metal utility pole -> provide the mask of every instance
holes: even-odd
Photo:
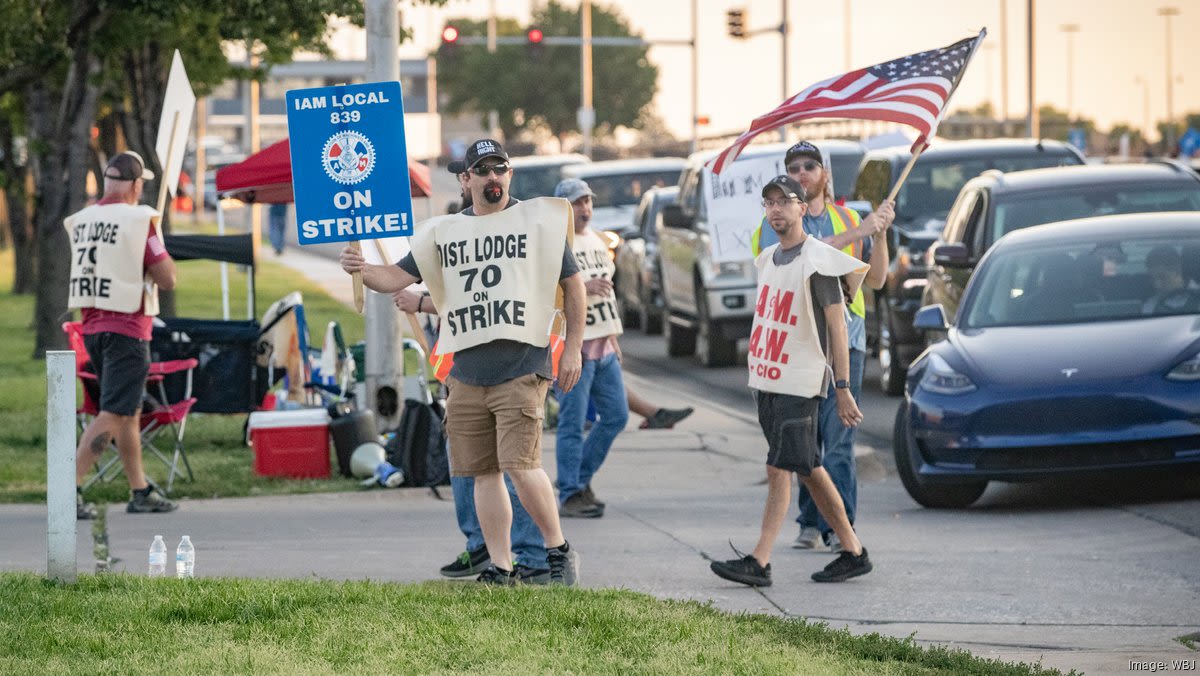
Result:
[[[1060,26],[1060,30],[1065,33],[1067,38],[1066,42],[1067,54],[1066,66],[1067,80],[1067,109],[1068,125],[1072,121],[1074,113],[1073,100],[1073,52],[1074,36],[1079,30],[1079,24],[1065,24]]]
[[[690,147],[690,153],[695,153],[698,149],[699,122],[698,101],[698,46],[697,42],[698,36],[698,0],[692,0],[691,5],[691,67],[692,71],[691,106],[692,133]]]
[[[1001,69],[1000,73],[1001,85],[1001,103],[1002,127],[1006,136],[1010,134],[1009,127],[1008,68],[1008,43],[1007,20],[1007,0],[1000,0],[1000,33],[1001,37],[1000,50]]]
[[[487,23],[487,49],[490,55],[496,53],[496,39],[497,35],[496,16],[496,5],[495,0],[489,0],[489,13]],[[489,136],[494,139],[498,139],[500,135],[498,111],[494,109],[488,111]]]
[[[248,82],[247,97],[247,127],[246,131],[247,151],[250,156],[260,151],[260,131],[259,127],[260,105],[260,84],[257,80],[253,79]],[[249,229],[257,241],[261,233],[261,207],[255,203],[248,206],[250,216]],[[260,64],[252,41],[247,41],[246,45],[249,68],[255,68]]]
[[[781,37],[782,49],[782,96],[781,101],[789,99],[790,94],[789,86],[788,67],[789,60],[788,53],[789,24],[788,19],[788,0],[781,0],[781,23],[779,29]],[[780,141],[786,141],[786,127],[781,127],[779,131],[780,137]]]
[[[1028,99],[1027,136],[1031,138],[1040,138],[1040,120],[1036,101],[1035,74],[1035,0],[1027,0],[1027,87]]]
[[[204,141],[207,131],[207,97],[202,97],[197,100],[196,117],[196,162],[193,180],[193,223],[199,223],[200,214],[205,210],[204,198],[206,190],[206,150]]]
[[[365,380],[366,408],[389,418],[393,411],[379,411],[380,392],[385,392],[384,399],[390,402],[399,402],[398,386],[403,376],[403,360],[397,349],[401,343],[395,309],[391,296],[368,290],[364,308],[366,349]],[[399,81],[399,60],[398,56],[399,24],[397,0],[365,0],[366,57],[366,78],[367,82]],[[317,327],[317,335],[322,335],[321,327]]]
[[[1135,84],[1141,85],[1143,92],[1143,140],[1148,145],[1150,141],[1150,135],[1152,131],[1152,126],[1149,108],[1149,88],[1148,81],[1144,78],[1140,76],[1135,78]]]
[[[852,13],[851,4],[852,0],[843,0],[843,25],[844,33],[843,37],[844,67],[845,71],[848,72],[852,69],[852,54],[851,41],[852,37],[851,18]]]
[[[583,138],[583,154],[590,158],[592,153],[592,133],[595,122],[595,114],[593,106],[592,52],[591,5],[590,0],[582,0],[581,7],[581,80],[582,88],[581,105],[577,115]]]
[[[1167,6],[1158,9],[1158,14],[1165,18],[1166,80],[1167,125],[1164,137],[1165,143],[1164,154],[1170,155],[1174,149],[1175,141],[1175,134],[1173,110],[1173,85],[1174,75],[1173,70],[1171,21],[1172,17],[1180,15],[1180,11],[1177,7]]]

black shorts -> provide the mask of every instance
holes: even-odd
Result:
[[[818,436],[818,416],[821,397],[808,398],[755,390],[760,425],[768,443],[767,465],[778,469],[795,472],[804,477],[810,476],[813,469],[821,466],[822,454]]]
[[[116,333],[105,332],[84,336],[84,343],[100,387],[99,407],[101,411],[124,416],[136,416],[141,408],[150,363],[148,342]]]

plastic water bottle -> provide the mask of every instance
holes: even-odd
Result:
[[[193,545],[188,535],[184,535],[177,549],[176,558],[176,570],[177,578],[184,579],[194,577],[194,569],[195,553]]]
[[[162,535],[156,535],[152,544],[149,550],[149,577],[161,577],[165,575],[166,557],[166,550],[165,543]]]

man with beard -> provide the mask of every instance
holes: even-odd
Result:
[[[768,493],[759,539],[752,553],[733,560],[711,562],[711,571],[725,579],[757,587],[771,585],[771,549],[789,509],[791,473],[795,472],[811,493],[820,512],[842,541],[843,551],[832,563],[811,576],[815,582],[838,582],[870,572],[873,566],[850,524],[837,490],[822,464],[822,454],[817,433],[818,412],[828,389],[830,362],[835,382],[834,397],[838,420],[848,428],[860,423],[863,417],[848,388],[849,364],[843,295],[839,277],[855,292],[867,268],[862,262],[806,235],[801,222],[807,210],[805,188],[786,174],[768,181],[762,192],[767,221],[780,241],[757,256],[758,292],[748,357],[749,383],[755,394],[760,425],[768,443],[767,465]]]
[[[576,555],[563,536],[552,485],[541,464],[541,433],[545,394],[552,375],[550,346],[496,338],[456,351],[453,366],[448,378],[447,427],[453,475],[473,477],[475,502],[491,564],[479,575],[479,582],[509,586],[519,581],[512,562],[510,535],[512,508],[502,476],[509,474],[523,504],[533,518],[546,543],[551,583],[574,585],[576,578]],[[473,205],[462,214],[483,218],[500,213],[518,203],[508,193],[511,175],[508,155],[496,140],[482,139],[471,144],[464,158]],[[563,294],[567,331],[558,373],[559,386],[568,392],[578,382],[581,370],[581,348],[584,318],[584,287],[566,238],[564,221],[562,258],[556,277]],[[344,248],[339,259],[346,273],[361,273],[364,285],[380,293],[396,294],[423,278],[412,252],[394,266],[366,264],[361,254],[351,247]],[[557,223],[525,223],[530,241],[556,232]],[[429,269],[430,281],[444,282],[451,268]],[[540,288],[530,291],[543,296],[554,291]],[[413,241],[423,237],[419,230]],[[451,219],[442,226],[459,222]]]
[[[894,219],[894,203],[884,200],[874,212],[862,220],[854,210],[836,204],[833,199],[831,174],[828,161],[818,147],[808,141],[800,141],[785,153],[785,167],[788,175],[799,183],[808,194],[807,209],[802,221],[805,233],[869,264],[870,269],[863,283],[877,290],[884,286],[889,261],[886,231]],[[842,425],[838,418],[833,392],[828,392],[820,408],[818,430],[824,451],[823,464],[842,498],[849,521],[853,526],[856,516],[857,494],[856,466],[853,447],[856,429]],[[865,303],[861,289],[846,298],[850,359],[850,391],[856,402],[860,401],[866,356]],[[822,540],[837,554],[842,548],[840,540],[829,524],[821,518],[809,492],[802,483],[799,490],[800,532],[792,547],[811,550]],[[773,230],[761,227],[755,234],[752,249],[755,254],[775,241]]]

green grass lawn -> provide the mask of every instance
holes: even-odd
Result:
[[[352,582],[221,579],[152,579],[123,575],[83,576],[75,586],[56,585],[29,574],[0,574],[0,672],[7,673],[509,673],[920,674],[1057,674],[1034,666],[983,660],[957,650],[918,647],[913,641],[832,630],[822,624],[757,615],[732,615],[695,602],[664,601],[629,591],[523,587],[508,589],[442,582],[411,585]]]
[[[43,502],[46,477],[45,452],[45,413],[46,391],[45,361],[31,359],[34,347],[33,297],[12,295],[12,250],[0,251],[0,369],[4,385],[0,390],[0,502]],[[209,497],[356,489],[358,482],[346,479],[312,480],[271,479],[255,476],[252,471],[252,450],[243,444],[244,415],[191,415],[184,439],[196,478],[195,482],[176,480],[172,496]],[[319,345],[328,321],[339,321],[347,342],[358,342],[364,334],[363,317],[322,292],[302,275],[271,260],[260,261],[256,287],[257,310],[260,315],[273,302],[292,291],[302,291],[312,339]],[[208,261],[188,261],[178,264],[177,306],[179,317],[221,318],[219,263]],[[230,312],[233,319],[245,319],[246,275],[230,265]],[[122,502],[128,500],[128,487],[122,475],[110,483],[96,485],[89,493],[89,500]],[[165,480],[165,467],[147,454],[145,466],[152,479]]]

